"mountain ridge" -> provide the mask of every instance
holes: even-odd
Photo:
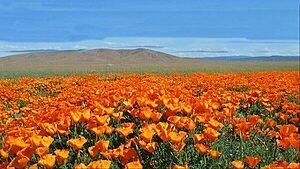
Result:
[[[187,58],[182,58],[172,55],[148,49],[139,48],[137,49],[97,49],[74,51],[59,51],[28,53],[24,54],[14,55],[3,57],[0,58],[0,67],[5,70],[9,70],[21,68],[40,69],[49,69],[63,68],[73,68],[75,67],[88,69],[90,67],[95,68],[100,66],[125,65],[141,66],[142,65],[156,65],[181,64],[187,63],[191,60]],[[201,62],[201,60],[197,59],[192,59],[196,62]]]
[[[21,71],[85,71],[108,72],[117,72],[132,71],[136,72],[163,71],[214,71],[231,70],[233,71],[240,70],[242,66],[244,70],[251,70],[278,69],[282,68],[285,69],[296,69],[298,66],[298,62],[293,61],[277,60],[277,62],[263,61],[253,62],[253,60],[236,60],[237,62],[233,63],[232,60],[219,60],[200,58],[193,58],[179,57],[165,53],[153,50],[141,48],[133,49],[107,49],[78,50],[74,51],[72,50],[62,51],[40,52],[30,53],[0,57],[0,72]]]

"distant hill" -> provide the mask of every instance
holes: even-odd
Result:
[[[0,76],[4,71],[4,74],[15,72],[35,72],[39,71],[48,72],[124,72],[168,72],[181,71],[185,72],[198,71],[217,71],[221,72],[226,71],[244,71],[267,70],[297,70],[299,66],[297,61],[286,61],[278,59],[277,57],[272,57],[272,63],[270,60],[266,61],[262,58],[258,59],[260,62],[252,62],[253,58],[233,58],[238,62],[226,62],[234,59],[225,57],[198,59],[200,58],[184,58],[148,49],[138,48],[140,49],[119,49],[121,50],[105,49],[79,50],[56,51],[54,50],[44,50],[36,52],[16,55],[4,57],[0,57]],[[277,58],[278,62],[274,62],[275,58]]]
[[[141,63],[150,61],[153,62],[176,62],[183,59],[178,57],[163,53],[147,49],[120,50],[106,49],[94,49],[90,50],[66,50],[62,51],[50,50],[45,50],[33,52],[0,58],[0,62],[5,63],[5,62],[10,63],[8,62],[18,61],[23,63],[30,62],[38,63],[47,62],[57,62],[57,64],[67,62],[91,62],[95,63],[95,62],[103,64],[118,64],[123,63],[121,64],[134,63]]]
[[[0,57],[0,68],[3,70],[28,69],[32,70],[45,69],[79,69],[83,68],[86,69],[93,68],[95,69],[99,67],[130,65],[133,66],[154,65],[158,66],[160,65],[181,64],[188,63],[192,60],[195,62],[202,62],[198,59],[182,58],[156,51],[147,49],[140,48],[138,49],[132,49],[128,50],[122,49],[119,50],[107,49],[77,50],[78,51],[54,51],[56,50],[49,51],[45,50],[36,52],[16,55],[4,57]]]
[[[220,57],[210,57],[200,58],[204,60],[217,61],[265,61],[263,62],[268,61],[299,61],[299,56],[254,56],[256,57],[250,56],[224,56]]]

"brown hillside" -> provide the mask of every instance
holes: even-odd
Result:
[[[185,63],[190,62],[191,59],[187,59],[181,58],[160,52],[155,51],[146,49],[121,50],[103,49],[94,49],[92,50],[81,51],[63,52],[53,52],[37,53],[23,54],[11,56],[0,58],[0,64],[1,70],[20,70],[24,69],[28,70],[38,70],[43,69],[47,70],[66,69],[76,69],[76,70],[93,68],[94,69],[103,67],[108,66],[120,66],[129,65],[132,67],[146,65],[159,65],[164,66],[175,64],[181,64]],[[200,62],[200,60],[192,58],[193,62]]]
[[[154,72],[161,71],[165,72],[182,71],[243,71],[266,70],[293,70],[298,69],[298,62],[237,62],[239,61],[231,62],[209,61],[193,58],[182,58],[164,53],[146,49],[119,50],[107,49],[92,49],[94,50],[76,51],[46,52],[38,53],[33,53],[17,55],[4,57],[0,57],[0,74],[4,72],[13,72],[42,71],[57,71],[64,72],[68,71],[75,72],[79,71],[96,72]]]

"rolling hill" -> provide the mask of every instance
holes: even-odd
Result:
[[[228,62],[195,58],[183,58],[152,50],[140,48],[138,49],[119,49],[121,50],[105,49],[79,50],[75,51],[45,51],[4,57],[0,57],[0,74],[5,74],[13,72],[31,72],[35,71],[52,72],[113,72],[172,72],[177,71],[181,72],[202,71],[216,72],[231,71],[245,71],[268,70],[297,70],[299,65],[298,62],[292,61],[284,61],[270,62],[272,61],[256,62],[242,61]]]
[[[42,70],[40,69],[51,70],[69,69],[71,70],[92,69],[96,69],[106,67],[121,67],[128,66],[134,68],[134,67],[149,66],[159,66],[178,65],[187,63],[191,62],[202,62],[198,59],[181,58],[172,55],[147,49],[118,50],[106,49],[95,49],[91,50],[69,51],[62,51],[40,52],[10,56],[0,58],[0,64],[1,70]]]

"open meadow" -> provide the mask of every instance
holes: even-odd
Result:
[[[45,78],[32,77],[14,78],[23,74],[18,74],[14,76],[3,76],[12,79],[0,79],[0,168],[81,168],[177,168],[189,168],[193,169],[204,168],[266,168],[299,168],[299,137],[300,94],[299,90],[300,82],[299,71],[280,71],[260,72],[256,70],[255,72],[217,73],[191,73],[183,74],[175,73],[159,74],[144,73],[140,74],[126,73],[99,75],[101,74],[58,76],[50,76],[60,74],[49,74]],[[27,76],[39,76],[42,74],[27,74]]]
[[[253,169],[300,169],[300,75],[299,20],[300,13],[299,0],[242,0],[238,1],[202,0],[187,1],[183,0],[107,0],[0,0],[0,169]]]

